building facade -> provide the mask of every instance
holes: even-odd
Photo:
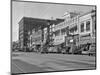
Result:
[[[75,34],[77,37],[78,33],[78,15],[74,15],[74,17],[71,13],[68,13],[64,14],[64,20],[65,18],[64,22],[58,23],[60,24],[55,25],[54,30],[54,36],[53,34],[54,41],[54,45],[59,45],[57,44],[65,43],[66,40],[66,45],[68,45],[68,42],[69,41],[74,38],[72,38],[73,35],[74,36]],[[69,35],[69,34],[72,35],[70,39],[68,40],[69,37]],[[72,16],[73,16],[73,17],[72,18]]]
[[[73,18],[71,18],[69,21],[70,23],[69,23],[69,29],[68,30],[69,30],[69,35],[66,36],[66,38],[71,38],[69,40],[67,40],[68,42],[66,42],[66,45],[67,45],[67,43],[68,43],[68,46],[71,41],[75,42],[75,45],[78,45],[78,42],[79,42],[79,15],[74,16]],[[69,42],[69,43],[68,43]]]
[[[96,18],[95,13],[97,12],[93,11],[91,12],[85,13],[85,14],[80,16],[79,19],[79,44],[84,44],[91,43],[95,43],[95,35],[96,31],[95,33],[96,29],[96,25],[95,16]]]
[[[31,51],[35,51],[39,50],[39,47],[40,49],[43,42],[43,33],[42,29],[37,29],[39,30],[33,29],[31,34],[30,35],[29,39],[30,39],[29,47]]]
[[[32,34],[31,37],[33,38],[33,35],[34,35],[39,36],[37,35],[39,32],[37,32],[37,31],[41,29],[42,30],[46,25],[47,27],[48,21],[49,20],[45,19],[32,18],[28,17],[24,17],[20,20],[19,25],[19,42],[20,48],[24,50],[25,51],[29,49],[25,49],[29,47],[30,40],[29,37],[30,39],[30,34],[29,34],[30,32]],[[34,30],[35,28],[36,34],[35,33],[33,34],[32,33],[33,28]],[[39,35],[40,35],[41,34],[39,34]]]
[[[71,13],[65,13],[63,17],[65,19],[60,19],[52,20],[44,19],[32,18],[24,17],[20,20],[19,25],[19,43],[20,49],[21,47],[24,51],[25,49],[23,48],[29,48],[31,49],[37,46],[37,48],[38,48],[46,44],[51,45],[56,45],[54,46],[58,45],[58,46],[62,44],[66,46],[72,46],[74,44],[76,46],[78,46],[82,44],[93,43],[95,43],[96,35],[96,12],[94,11],[92,11],[81,15],[80,14],[69,12]]]
[[[60,19],[58,19],[52,20],[46,19],[34,18],[28,17],[24,17],[20,20],[19,25],[19,42],[20,48],[24,50],[24,51],[29,50],[26,48],[32,47],[30,46],[34,44],[32,43],[38,44],[43,43],[45,39],[45,44],[46,42],[50,43],[51,41],[52,33],[51,35],[52,31],[50,27],[52,25],[60,22],[64,20]],[[47,28],[46,32],[47,31],[45,35],[44,31],[45,32],[44,28]]]

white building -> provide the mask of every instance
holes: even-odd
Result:
[[[65,21],[60,23],[56,25],[55,25],[54,29],[54,33],[53,37],[54,41],[54,45],[58,45],[65,42],[65,36],[67,36],[66,32],[68,27],[69,27],[70,32],[69,33],[73,35],[79,34],[78,33],[78,16],[71,17],[71,14],[69,13],[65,13],[63,17],[64,17]]]
[[[93,21],[93,15],[95,17],[95,13],[96,12],[89,12],[87,13],[86,13],[80,16],[79,19],[79,36],[80,34],[79,38],[80,36],[79,40],[80,42],[78,43],[83,44],[91,43],[95,42],[95,38],[91,35],[93,35],[93,30],[94,32],[95,28],[94,26],[97,24],[93,24],[96,22],[94,21],[95,19]],[[94,14],[93,14],[93,13],[94,13]]]
[[[65,21],[58,24],[54,26],[54,33],[53,37],[54,41],[54,45],[58,45],[65,42],[66,39],[64,38],[66,37],[71,39],[68,40],[75,40],[77,46],[78,45],[88,43],[94,42],[95,44],[95,34],[96,30],[95,17],[95,10],[94,12],[90,12],[80,15],[80,14],[75,16],[74,14],[74,17],[71,17],[71,13],[70,16],[68,13],[64,15]],[[68,31],[69,29],[69,34],[74,36],[71,38],[67,36],[67,28],[69,28]],[[66,42],[67,44],[68,42],[69,41]]]
[[[57,45],[63,43],[65,41],[66,31],[66,27],[68,26],[63,23],[65,22],[62,22],[60,23],[56,25],[55,24],[53,37],[54,41],[54,45]]]

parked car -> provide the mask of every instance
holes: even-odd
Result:
[[[89,56],[95,56],[96,54],[96,49],[95,45],[91,45],[89,51],[88,50]]]
[[[87,51],[82,51],[83,56],[84,55],[88,55],[90,53]]]
[[[66,49],[64,47],[61,52],[63,54],[67,53],[66,52]]]
[[[95,56],[97,54],[93,51],[89,51],[91,50],[87,51],[82,51],[82,54],[91,56]]]
[[[85,51],[82,51],[82,55],[83,54],[91,56],[95,56],[96,54],[96,49],[95,45],[90,45],[89,50]]]
[[[48,51],[48,46],[43,46],[40,51],[42,54],[46,53],[47,55]]]
[[[63,47],[61,51],[62,54],[68,54],[69,52],[70,47]]]
[[[82,54],[82,50],[80,49],[76,49],[74,52],[74,54]]]
[[[48,53],[57,53],[57,48],[53,46],[52,46],[48,48]]]

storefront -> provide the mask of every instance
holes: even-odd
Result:
[[[83,48],[83,51],[87,51],[94,52],[96,51],[96,38],[90,36],[92,35],[88,34],[87,35],[81,36],[80,35],[80,39],[79,43],[81,48]]]
[[[65,39],[66,45],[67,46],[71,46],[69,45],[73,44],[77,46],[79,42],[79,35],[77,34],[75,35],[70,35],[65,37],[66,41]]]
[[[66,47],[70,48],[69,49],[69,53],[73,53],[76,48],[79,44],[78,45],[79,39],[79,35],[77,34],[75,35],[70,35],[65,37],[66,41],[65,39],[66,45]]]
[[[96,43],[95,39],[97,39],[93,37],[92,38],[90,34],[88,34],[80,36],[79,44],[82,45],[83,44],[92,43]]]

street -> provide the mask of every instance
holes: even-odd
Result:
[[[79,70],[84,69],[95,69],[95,63],[96,65],[95,61],[95,57],[94,56],[80,55],[63,54],[45,54],[35,53],[29,52],[31,53],[27,52],[26,53],[24,52],[13,52],[12,55],[12,62],[11,66],[12,70],[12,73],[23,73],[34,72],[32,73],[37,72],[41,72],[52,71],[56,71],[67,70],[65,71],[70,70],[76,70],[81,69]]]

